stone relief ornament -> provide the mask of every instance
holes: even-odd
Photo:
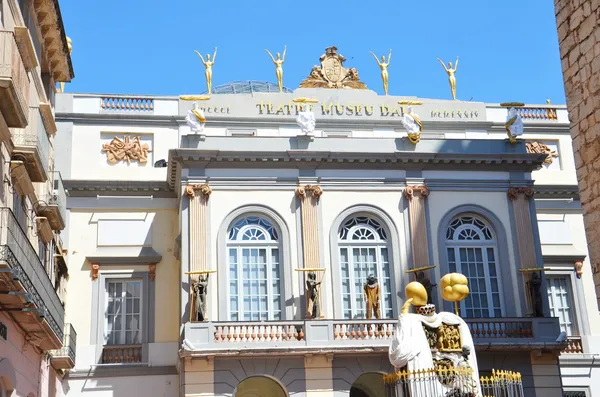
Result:
[[[524,128],[522,120],[515,107],[510,107],[505,125],[505,126],[510,143],[516,143],[517,137],[523,135]]]
[[[548,154],[544,162],[546,164],[552,164],[554,158],[560,157],[556,151],[551,149],[551,148],[544,144],[536,141],[531,142],[526,142],[526,147],[527,153],[544,154]]]
[[[203,132],[205,126],[206,120],[203,110],[199,108],[196,102],[193,109],[188,111],[187,115],[185,120],[191,131],[195,134],[199,134]]]
[[[313,133],[315,129],[316,123],[316,118],[314,113],[309,111],[302,111],[304,112],[299,112],[296,121],[302,132],[307,135]]]
[[[358,71],[354,68],[347,69],[343,65],[346,60],[345,57],[337,53],[337,48],[333,46],[327,48],[325,53],[320,58],[320,62],[321,66],[314,66],[308,77],[300,84],[299,88],[328,88],[341,89],[345,88],[350,89],[367,89],[367,87],[363,82],[359,81]]]
[[[146,163],[148,160],[148,153],[152,151],[146,143],[142,144],[139,136],[132,138],[126,134],[122,140],[117,137],[113,138],[110,143],[102,145],[102,151],[106,153],[107,161],[111,164],[116,164],[121,161],[125,161],[129,164],[133,161],[137,161],[140,163]]]
[[[419,143],[421,133],[423,129],[421,121],[417,114],[413,113],[412,106],[408,106],[408,111],[406,112],[401,120],[403,126],[407,132],[409,141],[414,144]]]

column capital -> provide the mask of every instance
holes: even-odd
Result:
[[[189,184],[185,186],[185,192],[184,190],[185,195],[191,198],[195,197],[196,191],[199,191],[201,195],[206,197],[207,198],[209,197],[212,192],[212,189],[207,182],[202,184]]]
[[[301,198],[305,198],[311,195],[314,197],[319,198],[323,193],[323,189],[318,185],[312,185],[308,184],[306,185],[298,185],[296,189],[296,195]]]
[[[428,196],[430,192],[429,188],[425,185],[407,185],[404,191],[404,195],[409,202],[414,196],[416,194],[420,195],[422,197],[426,197]]]
[[[532,198],[534,194],[534,190],[532,187],[528,186],[529,187],[510,187],[507,193],[509,199],[514,201],[515,200],[520,196],[518,195],[524,195],[526,199]]]

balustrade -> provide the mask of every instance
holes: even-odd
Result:
[[[107,345],[103,347],[102,362],[104,364],[115,364],[138,363],[142,363],[142,345]]]
[[[304,325],[301,321],[297,323],[250,323],[240,324],[232,323],[225,325],[215,325],[215,343],[234,343],[257,342],[284,342],[303,341],[305,336],[304,331]]]
[[[536,107],[517,107],[516,110],[520,117],[524,120],[549,120],[554,121],[558,120],[556,108]]]
[[[101,97],[101,109],[104,111],[124,111],[135,112],[152,113],[154,110],[154,98],[132,97],[112,96],[110,97]]]
[[[584,352],[582,344],[582,340],[581,337],[568,337],[567,340],[567,344],[566,348],[561,352],[564,354],[583,354]]]
[[[473,338],[529,338],[533,337],[533,325],[531,321],[526,319],[522,320],[494,319],[467,319],[467,323],[472,334]]]

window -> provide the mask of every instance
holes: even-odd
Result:
[[[27,233],[28,223],[26,200],[18,194],[16,189],[13,194],[13,211],[17,221],[25,233]]]
[[[343,223],[338,234],[338,243],[340,256],[341,278],[341,285],[344,319],[364,318],[366,314],[363,289],[369,275],[373,274],[377,277],[381,290],[381,312],[382,318],[392,318],[392,300],[389,255],[389,247],[388,234],[378,221],[366,216],[354,216]]]
[[[574,322],[573,299],[570,277],[565,275],[547,275],[547,291],[551,317],[555,317],[559,318],[561,332],[566,332],[566,336],[573,336],[578,334],[576,323]]]
[[[458,272],[463,274],[468,278],[470,294],[460,303],[462,313],[471,318],[500,317],[504,314],[500,294],[500,283],[497,262],[497,247],[495,235],[486,222],[474,215],[460,215],[452,220],[446,231],[446,242],[449,268],[450,272]]]
[[[564,391],[564,397],[587,397],[587,394],[585,390],[581,390],[577,391],[575,390],[571,390],[569,391]]]
[[[242,320],[247,321],[282,320],[281,254],[280,243],[280,234],[270,221],[260,216],[245,216],[232,224],[228,230],[227,240],[229,279],[229,296],[228,319],[234,321]]]
[[[142,344],[141,330],[142,318],[142,280],[122,280],[112,279],[106,281],[105,299],[106,305],[105,312],[104,343],[109,345],[124,344]]]

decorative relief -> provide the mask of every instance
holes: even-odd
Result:
[[[429,195],[430,191],[426,185],[407,185],[404,191],[404,196],[405,194],[406,199],[410,201],[414,196],[415,193],[419,193],[422,197],[426,197]]]
[[[347,69],[342,65],[346,61],[345,57],[337,53],[337,48],[334,46],[326,48],[326,53],[320,57],[321,67],[314,66],[309,76],[300,84],[299,88],[342,88],[367,89],[367,86],[359,80],[358,71],[354,68]]]
[[[195,191],[200,191],[200,193],[204,196],[209,197],[212,192],[212,188],[206,183],[202,184],[190,184],[185,187],[185,195],[189,197],[194,197],[195,195]]]
[[[583,273],[583,262],[581,261],[575,261],[574,264],[576,272],[577,278],[581,278],[581,277]]]
[[[150,280],[154,281],[156,276],[156,264],[150,264],[149,267],[149,276]]]
[[[534,191],[532,187],[510,187],[508,191],[508,196],[511,200],[515,200],[517,199],[519,195],[523,194],[528,199],[534,196]]]
[[[148,160],[148,153],[152,151],[146,143],[142,144],[139,136],[132,138],[126,134],[122,140],[115,136],[111,141],[111,142],[102,146],[102,151],[107,153],[107,161],[111,164],[115,164],[121,161],[125,161],[129,164],[133,161],[137,161],[140,163],[146,163]]]
[[[460,334],[459,325],[450,325],[442,323],[439,328],[433,328],[423,325],[424,330],[430,347],[434,352],[462,352],[462,340]]]
[[[91,272],[92,281],[96,281],[98,278],[99,268],[100,268],[99,264],[92,263],[92,274]]]
[[[526,147],[527,153],[542,154],[548,154],[544,162],[544,163],[548,164],[552,164],[554,158],[559,157],[559,154],[554,150],[542,143],[535,141],[530,142],[526,142]]]
[[[323,191],[321,187],[317,185],[299,185],[296,189],[296,195],[302,198],[306,198],[308,194],[312,194],[312,196],[317,198],[321,196],[323,193]]]

